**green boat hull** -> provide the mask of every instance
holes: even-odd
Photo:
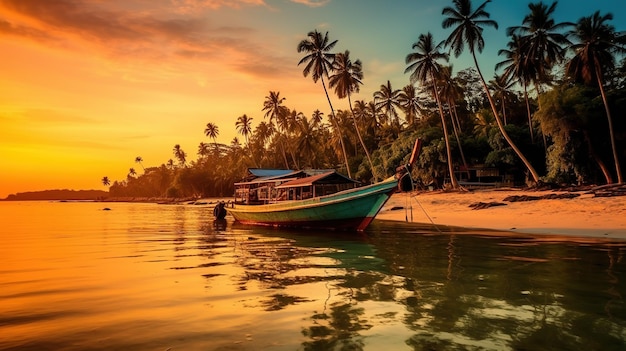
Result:
[[[227,210],[234,218],[238,222],[245,224],[281,227],[304,228],[314,228],[338,230],[350,230],[363,231],[371,222],[397,188],[398,181],[394,178],[390,178],[382,182],[367,186],[340,192],[330,195],[303,200],[281,202],[263,205],[235,205]]]

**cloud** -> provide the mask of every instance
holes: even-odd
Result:
[[[320,7],[324,6],[329,3],[330,3],[331,0],[291,0],[292,2],[305,5],[311,7]]]
[[[9,35],[28,38],[37,41],[50,41],[52,38],[45,32],[35,28],[20,25],[16,25],[4,20],[0,20],[0,35]]]
[[[99,0],[56,0],[52,1],[30,0],[0,0],[0,12],[5,18],[0,21],[0,35],[10,35],[74,51],[94,53],[123,62],[153,62],[163,65],[175,66],[180,59],[190,60],[237,69],[244,66],[241,61],[264,68],[259,70],[249,69],[244,70],[249,74],[272,72],[271,67],[276,58],[272,57],[255,42],[254,36],[257,32],[254,28],[235,25],[224,26],[212,23],[208,15],[202,15],[192,9],[214,10],[224,6],[235,8],[243,6],[266,6],[264,0],[129,0],[122,2],[111,2]]]
[[[227,7],[239,9],[245,6],[267,6],[264,0],[172,0],[172,3],[176,6],[178,11],[182,13],[197,12],[195,11],[206,9],[214,10],[218,9],[222,7]]]

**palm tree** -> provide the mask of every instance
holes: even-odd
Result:
[[[203,142],[200,142],[198,146],[198,150],[197,153],[200,158],[205,159],[209,154],[209,145]]]
[[[380,90],[375,92],[374,92],[373,96],[375,100],[376,110],[379,111],[384,111],[387,117],[389,123],[399,132],[400,128],[400,123],[396,109],[398,108],[402,108],[400,94],[401,96],[401,90],[394,90],[391,85],[389,79],[386,84],[381,85]]]
[[[329,87],[334,89],[339,99],[347,97],[355,130],[359,140],[368,160],[372,174],[375,180],[378,179],[368,150],[363,140],[357,124],[351,100],[351,93],[360,91],[359,85],[362,84],[363,74],[361,61],[357,59],[354,63],[350,59],[348,49],[345,52],[336,54],[332,65],[334,74],[329,77]]]
[[[532,142],[534,142],[534,136],[531,111],[528,94],[528,85],[531,80],[532,82],[532,77],[536,75],[534,71],[535,69],[532,63],[526,60],[526,54],[523,50],[522,40],[519,35],[513,34],[510,41],[507,44],[508,49],[502,49],[498,51],[498,55],[504,55],[506,59],[496,64],[496,70],[503,68],[503,76],[513,80],[522,85],[525,99],[530,137]]]
[[[521,50],[524,54],[523,59],[523,67],[525,74],[534,85],[537,92],[538,97],[541,93],[541,85],[552,81],[552,68],[557,64],[563,61],[567,47],[570,43],[566,36],[560,32],[573,24],[568,22],[558,23],[552,18],[557,5],[556,1],[549,6],[541,2],[529,4],[530,13],[524,17],[522,25],[507,28],[507,35],[519,34],[521,41]],[[545,133],[542,133],[544,137],[544,146],[546,146]]]
[[[478,112],[475,116],[473,131],[474,135],[481,138],[488,138],[491,129],[493,125],[493,120],[494,118],[492,114],[482,112]]]
[[[269,123],[270,127],[276,125],[279,132],[284,132],[281,127],[284,125],[284,121],[288,112],[288,108],[282,104],[286,98],[280,98],[280,92],[270,91],[268,96],[266,96],[263,105],[262,111],[266,111],[264,117],[269,119]],[[285,163],[285,168],[289,168],[289,167],[285,151],[285,146],[282,142],[280,145],[282,156]],[[273,133],[273,127],[272,129],[272,135]]]
[[[109,179],[108,176],[104,176],[101,181],[104,186],[109,186],[111,184]]]
[[[373,102],[366,103],[364,100],[357,100],[354,104],[354,115],[358,122],[359,120],[361,126],[372,138],[376,138],[377,121],[374,110]]]
[[[420,102],[420,99],[415,88],[414,84],[410,84],[405,86],[402,90],[399,95],[399,101],[401,106],[405,113],[407,123],[411,126],[415,124],[418,119],[418,116],[421,116],[421,112],[423,108]]]
[[[145,174],[145,169],[142,163],[143,160],[141,156],[137,156],[135,159],[135,162],[138,163],[139,163],[142,168]]]
[[[442,67],[441,72],[437,78],[441,80],[440,99],[446,102],[450,116],[451,122],[463,164],[469,179],[469,170],[459,135],[461,132],[461,127],[457,112],[456,111],[456,101],[463,98],[463,90],[459,83],[454,79],[452,77],[452,72],[453,66],[450,65]]]
[[[598,84],[603,102],[608,122],[611,145],[618,179],[618,183],[623,183],[623,179],[620,166],[618,151],[616,146],[611,114],[604,88],[604,72],[611,71],[615,65],[614,53],[626,53],[626,36],[617,34],[613,26],[607,23],[614,18],[611,13],[601,16],[597,10],[592,16],[584,17],[577,22],[575,28],[568,33],[576,42],[569,47],[576,54],[567,64],[566,71],[568,75],[589,84]]]
[[[137,174],[134,168],[131,167],[129,170],[128,176],[129,178],[133,177]]]
[[[552,67],[563,60],[565,56],[566,48],[570,43],[566,36],[560,32],[573,24],[568,22],[558,23],[552,18],[557,5],[556,1],[549,6],[541,2],[529,4],[530,13],[524,17],[521,26],[516,26],[507,28],[507,34],[510,35],[516,34],[520,35],[524,58],[523,67],[529,70],[527,73],[535,84],[537,86],[550,80]]]
[[[317,164],[318,154],[315,152],[316,146],[319,142],[316,137],[317,133],[313,123],[310,123],[308,119],[304,116],[298,120],[295,143],[299,151],[299,154],[302,155],[305,162],[304,166],[314,168]]]
[[[312,117],[311,124],[316,127],[322,124],[323,118],[324,113],[322,112],[318,109],[314,110],[311,117]]]
[[[512,88],[516,83],[510,76],[503,74],[501,75],[495,74],[493,79],[489,83],[489,87],[493,92],[493,96],[495,99],[500,101],[500,106],[502,114],[503,121],[506,126],[507,123],[506,102],[511,100],[513,95]]]
[[[270,123],[263,121],[259,123],[255,129],[254,135],[257,137],[261,145],[265,146],[272,136],[274,132],[274,129]]]
[[[298,63],[298,65],[306,63],[303,74],[306,78],[310,73],[315,84],[320,79],[331,110],[331,121],[336,122],[335,114],[324,80],[324,76],[329,76],[329,73],[332,69],[332,61],[334,60],[335,54],[329,52],[337,44],[337,39],[329,43],[328,32],[323,35],[316,30],[308,33],[308,38],[303,40],[298,44],[297,51],[300,53],[305,52],[306,54]],[[351,177],[351,173],[343,140],[340,136],[340,142],[347,171],[349,177]],[[339,132],[339,126],[335,125]]]
[[[437,85],[437,75],[441,74],[442,68],[438,61],[443,60],[448,61],[448,55],[440,51],[443,43],[436,45],[432,35],[429,31],[429,33],[420,35],[417,42],[412,45],[414,52],[407,55],[405,61],[408,65],[404,72],[406,73],[411,72],[410,79],[412,83],[419,82],[422,84],[432,83],[432,92],[436,100],[438,107],[443,129],[447,155],[447,159],[449,174],[453,188],[457,189],[461,187],[455,177],[452,162],[451,151],[447,127]]]
[[[217,151],[218,145],[217,147],[216,139],[219,134],[219,128],[216,124],[209,122],[206,126],[205,131],[204,129],[204,134],[212,139],[213,139],[215,148]]]
[[[474,12],[472,9],[471,0],[453,0],[454,7],[445,7],[441,13],[448,16],[442,23],[443,28],[455,27],[450,35],[445,42],[453,51],[456,57],[460,56],[465,47],[465,43],[467,43],[482,84],[485,91],[497,124],[504,138],[528,169],[535,183],[539,183],[539,175],[533,167],[513,141],[506,131],[502,122],[499,118],[496,107],[478,63],[475,51],[482,52],[484,45],[484,40],[482,36],[483,26],[491,26],[497,29],[498,25],[495,21],[489,19],[489,14],[484,9],[490,0],[484,1]]]
[[[187,154],[182,150],[179,144],[176,144],[174,147],[173,152],[176,159],[178,159],[178,160],[181,165],[181,166],[185,166],[186,162],[186,158]]]
[[[275,120],[280,118],[285,115],[287,111],[287,107],[282,105],[286,98],[280,98],[280,92],[270,91],[268,96],[266,96],[263,105],[262,111],[266,111],[264,117],[269,117],[269,121],[273,124]]]
[[[243,115],[238,117],[235,125],[237,130],[239,134],[243,135],[246,141],[246,147],[248,144],[248,136],[252,133],[252,129],[251,125],[252,121],[253,118],[249,117],[245,114]]]
[[[289,152],[296,168],[299,169],[300,167],[300,163],[296,154],[296,152],[298,147],[296,142],[297,134],[299,127],[300,121],[305,117],[303,113],[296,110],[288,110],[288,111],[283,121],[284,122],[283,129],[287,132],[284,134],[285,140],[286,148]]]

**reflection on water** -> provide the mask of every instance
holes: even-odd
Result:
[[[232,219],[213,221],[211,206],[32,202],[0,202],[3,244],[0,248],[0,348],[4,350],[198,350],[619,350],[626,346],[625,263],[626,241],[484,232],[439,231],[399,223],[377,222],[364,234],[274,230],[233,224]]]

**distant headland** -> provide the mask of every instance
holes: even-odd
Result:
[[[101,200],[109,197],[109,193],[107,191],[97,190],[79,190],[57,189],[55,190],[50,190],[23,192],[9,195],[4,199],[0,199],[0,201],[25,201],[48,200]]]

